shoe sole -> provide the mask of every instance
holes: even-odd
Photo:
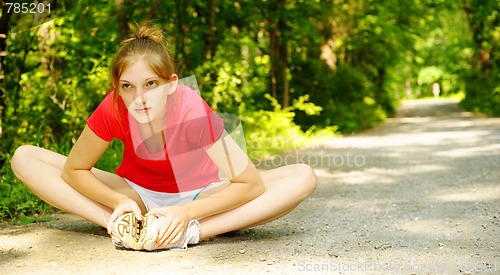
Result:
[[[130,212],[125,214],[121,216],[113,223],[112,228],[112,233],[113,237],[117,238],[120,243],[127,249],[140,250],[143,248],[138,244],[138,240],[140,235],[140,224],[137,220],[134,213]],[[119,247],[116,244],[115,247]]]

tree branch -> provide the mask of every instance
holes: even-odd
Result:
[[[154,16],[154,15],[158,9],[160,5],[161,1],[159,0],[155,0],[155,1],[148,14],[145,19],[146,20],[151,20]]]

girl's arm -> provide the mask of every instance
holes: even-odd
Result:
[[[210,196],[206,196],[202,198],[181,205],[185,210],[189,218],[197,220],[234,209],[257,197],[264,192],[264,186],[260,174],[255,167],[246,154],[236,143],[225,130],[222,137],[207,150],[207,153],[223,173],[229,178],[231,184]]]
[[[128,198],[127,196],[115,191],[100,181],[91,171],[93,167],[109,146],[110,142],[105,141],[99,137],[86,125],[77,141],[72,148],[69,154],[62,173],[62,178],[72,187],[87,197],[93,200],[109,207],[115,209],[121,201]]]

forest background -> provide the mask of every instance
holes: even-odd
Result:
[[[180,78],[195,75],[203,97],[216,112],[236,114],[243,124],[248,151],[251,157],[262,158],[303,145],[311,138],[326,133],[350,133],[375,126],[394,114],[398,104],[402,99],[432,96],[432,84],[439,83],[442,96],[459,95],[463,108],[496,116],[500,115],[500,63],[498,48],[500,44],[499,0],[252,0],[174,0],[170,1],[150,0],[80,1],[52,0],[43,2],[25,1],[27,8],[35,7],[38,12],[32,13],[22,5],[23,1],[0,1],[2,9],[0,20],[0,219],[26,220],[25,216],[53,211],[51,207],[42,202],[21,184],[12,173],[9,162],[14,150],[22,144],[32,144],[66,154],[76,140],[88,117],[104,97],[109,87],[109,66],[120,40],[128,34],[130,23],[137,23],[147,19],[163,26],[168,37]],[[121,143],[114,142],[96,166],[111,172],[121,159]]]

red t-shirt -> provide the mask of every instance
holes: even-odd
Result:
[[[175,193],[192,190],[204,187],[213,182],[220,181],[218,168],[205,151],[211,145],[220,138],[224,129],[224,124],[222,118],[213,112],[202,98],[192,89],[183,85],[179,85],[176,91],[168,96],[167,107],[167,126],[163,137],[164,145],[162,150],[155,152],[150,152],[138,130],[138,123],[128,112],[121,98],[117,98],[116,112],[113,103],[114,93],[109,93],[89,118],[86,123],[96,135],[108,142],[115,138],[121,140],[124,144],[124,149],[122,162],[116,170],[117,174],[147,189],[160,192]]]

